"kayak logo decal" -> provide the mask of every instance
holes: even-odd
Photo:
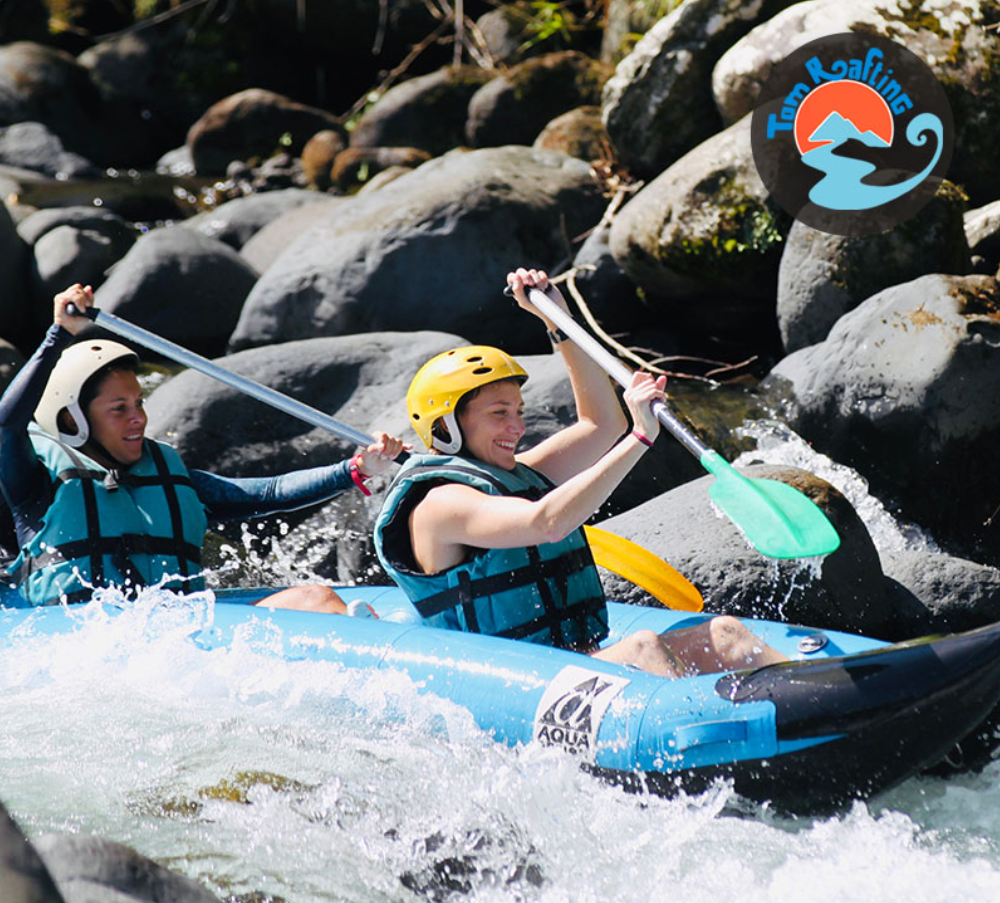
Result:
[[[888,39],[859,33],[844,33],[817,39],[798,49],[774,68],[762,89],[751,123],[751,143],[757,171],[770,194],[785,210],[809,226],[835,235],[860,235],[886,231],[915,215],[934,195],[950,164],[954,138],[951,112],[944,90],[928,66],[908,49]]]
[[[573,755],[581,756],[592,763],[596,755],[596,739],[601,722],[611,702],[630,681],[626,678],[593,671],[577,666],[567,666],[560,671],[546,689],[537,707],[534,719],[533,740],[547,746],[556,746]]]

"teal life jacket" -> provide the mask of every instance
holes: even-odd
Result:
[[[590,648],[608,635],[606,598],[583,529],[578,529],[559,542],[508,549],[470,549],[468,560],[436,574],[423,574],[416,565],[410,540],[409,515],[432,487],[448,482],[464,483],[488,494],[538,499],[555,486],[539,472],[519,463],[511,472],[460,456],[412,455],[400,470],[388,492],[375,524],[375,548],[382,564],[394,581],[405,591],[427,625],[517,639],[567,648]]]
[[[191,484],[189,474],[178,453],[170,446],[146,438],[140,460],[126,469],[110,471],[86,455],[33,428],[29,432],[33,448],[52,479],[52,501],[43,518],[41,529],[22,549],[10,568],[26,601],[35,606],[88,599],[95,587],[114,585],[124,588],[161,583],[166,578],[191,578],[162,583],[166,587],[188,591],[201,588],[201,548],[207,526],[205,508]]]

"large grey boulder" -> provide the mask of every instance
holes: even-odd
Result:
[[[429,357],[467,342],[456,335],[419,330],[413,333],[386,332],[311,339],[252,349],[228,356],[221,362],[226,368],[268,386],[320,410],[362,432],[391,428],[374,419],[391,405],[400,411],[410,379]],[[185,371],[155,390],[148,399],[149,433],[177,447],[188,465],[234,476],[266,474],[336,462],[355,450],[354,444],[270,407],[195,371]]]
[[[884,590],[878,553],[865,527],[849,502],[833,486],[805,471],[771,465],[754,465],[741,469],[748,477],[776,479],[790,484],[812,498],[830,519],[842,540],[839,549],[821,559],[779,560],[767,558],[750,546],[736,525],[712,504],[708,492],[714,478],[707,476],[682,485],[597,525],[633,541],[664,559],[695,585],[704,597],[706,611],[771,619],[882,636],[893,630],[893,614]],[[650,605],[649,595],[617,576],[605,573],[602,580],[609,598]]]
[[[44,330],[51,321],[53,296],[70,285],[79,283],[97,288],[106,280],[108,271],[125,255],[135,242],[137,233],[128,227],[118,227],[107,221],[102,228],[91,229],[62,225],[46,232],[34,244],[32,249],[31,286],[33,298],[32,311],[33,325]]]
[[[327,197],[320,193],[300,188],[287,188],[249,195],[232,199],[183,221],[183,226],[205,236],[222,241],[239,251],[262,228],[286,214],[304,206],[324,201]]]
[[[192,879],[167,869],[128,846],[103,838],[77,835],[49,834],[35,839],[34,845],[59,889],[65,903],[179,903],[218,903],[220,899]]]
[[[435,156],[465,143],[465,129],[470,98],[491,76],[482,68],[467,66],[445,68],[409,79],[387,90],[358,120],[350,135],[350,147],[412,147],[422,149]]]
[[[264,225],[247,240],[240,248],[240,255],[260,274],[265,273],[270,267],[294,241],[323,219],[339,205],[349,202],[347,198],[315,193],[316,201],[300,205],[282,214]]]
[[[882,289],[931,273],[965,275],[969,270],[970,256],[963,219],[964,197],[947,182],[943,182],[936,196],[914,216],[891,230],[873,235],[842,236],[816,230],[796,219],[788,235],[778,274],[777,316],[785,351],[791,352],[823,340],[839,317]]]
[[[902,44],[927,64],[944,89],[954,120],[954,151],[947,178],[964,188],[976,205],[996,199],[996,184],[992,153],[1000,136],[1000,93],[997,89],[1000,70],[994,63],[1000,48],[1000,36],[993,26],[1000,12],[998,0],[956,2],[945,4],[880,4],[865,0],[811,0],[793,5],[757,27],[720,57],[712,78],[714,98],[725,122],[736,122],[751,111],[774,66],[798,48],[815,39],[837,33],[852,32],[877,34]]]
[[[686,0],[653,25],[621,61],[604,88],[602,101],[604,122],[618,152],[619,158],[634,174],[645,179],[655,177],[676,160],[724,127],[711,93],[711,72],[722,53],[755,26],[791,4],[795,0]]]
[[[343,130],[339,119],[326,111],[305,105],[271,91],[252,87],[225,98],[212,105],[189,129],[186,142],[196,171],[201,175],[223,174],[232,160],[244,161],[255,157],[266,158],[283,148],[297,155],[313,135],[322,130]]]
[[[602,89],[612,71],[610,67],[577,51],[563,51],[548,54],[522,62],[479,88],[469,101],[466,135],[469,144],[475,147],[485,147],[509,144],[531,144],[546,125],[554,118],[576,107],[600,103]]]
[[[17,230],[22,239],[32,246],[48,232],[61,226],[69,226],[75,229],[98,232],[113,237],[135,232],[134,227],[122,217],[110,210],[89,206],[62,206],[40,209],[32,213],[18,223]]]
[[[644,292],[663,320],[677,322],[706,334],[743,336],[773,329],[775,291],[784,238],[790,226],[790,218],[774,204],[756,171],[750,147],[749,116],[693,149],[637,193],[614,218],[610,238],[611,251],[622,269]]]
[[[61,139],[46,126],[36,122],[21,122],[0,129],[0,162],[36,170],[50,176],[61,178],[91,178],[100,177],[102,171],[81,155],[66,150]]]
[[[221,241],[203,236],[181,226],[171,226],[154,230],[142,236],[119,262],[107,280],[95,293],[95,302],[99,307],[200,353],[215,354],[223,349],[236,322],[244,301],[257,279],[257,274],[233,248]]]
[[[872,493],[887,504],[896,503],[904,516],[931,531],[940,543],[948,541],[977,561],[996,564],[1000,559],[1000,532],[990,519],[1000,503],[1000,473],[993,463],[1000,436],[1000,394],[996,390],[996,375],[1000,360],[1000,287],[994,277],[930,275],[882,291],[839,319],[825,340],[784,358],[766,378],[763,388],[786,395],[788,423],[820,451],[858,470],[871,483]]]
[[[916,548],[881,551],[880,557],[894,602],[898,632],[901,637],[919,636],[934,632],[956,632],[972,629],[1000,620],[1000,570],[932,549]]]
[[[0,885],[5,903],[66,903],[41,858],[3,805],[0,803]]]
[[[248,298],[231,341],[234,348],[312,337],[370,331],[436,329],[461,333],[474,343],[491,342],[516,353],[544,350],[544,331],[525,327],[533,318],[516,310],[502,294],[506,272],[520,264],[554,268],[566,255],[566,237],[579,235],[599,221],[605,203],[586,163],[557,153],[510,146],[476,151],[452,151],[372,192],[352,198],[295,240],[258,281]]]
[[[0,803],[0,897],[4,903],[166,903],[218,903],[218,898],[192,879],[167,869],[123,844],[101,838],[74,834],[46,834],[29,841],[4,806]]]
[[[95,162],[106,162],[107,143],[100,127],[103,105],[99,94],[90,79],[89,72],[67,53],[26,40],[0,46],[0,127],[29,122],[40,123],[60,139],[65,149]]]

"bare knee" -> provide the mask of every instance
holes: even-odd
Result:
[[[710,642],[721,663],[730,667],[758,666],[786,660],[786,657],[771,647],[735,617],[726,615],[713,618],[709,625]]]
[[[676,677],[684,673],[684,665],[666,650],[658,634],[650,630],[639,630],[611,646],[593,654],[596,658],[621,664],[631,665],[645,671],[665,677]]]
[[[631,651],[640,657],[644,658],[650,655],[657,654],[661,648],[660,637],[653,630],[643,629],[637,631],[625,638],[624,642],[628,644]]]
[[[754,638],[752,634],[738,618],[728,615],[721,615],[712,618],[709,624],[709,632],[712,643],[717,649]]]

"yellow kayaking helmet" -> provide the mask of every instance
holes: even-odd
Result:
[[[77,343],[64,350],[51,374],[41,399],[34,413],[35,420],[43,430],[71,447],[80,447],[86,443],[90,435],[90,427],[81,405],[81,396],[85,383],[101,369],[119,361],[128,361],[131,366],[138,366],[139,356],[126,346],[117,342],[102,340],[86,340]],[[63,433],[58,424],[59,414],[64,408],[70,413],[77,426],[77,432],[73,434]]]
[[[462,437],[455,416],[455,410],[462,397],[476,388],[512,377],[522,383],[529,377],[515,359],[500,349],[491,346],[475,345],[457,348],[435,356],[422,366],[412,380],[406,396],[407,406],[411,424],[428,449],[436,449],[447,454],[456,454],[462,447]],[[437,420],[443,420],[451,439],[447,441],[432,433]]]

